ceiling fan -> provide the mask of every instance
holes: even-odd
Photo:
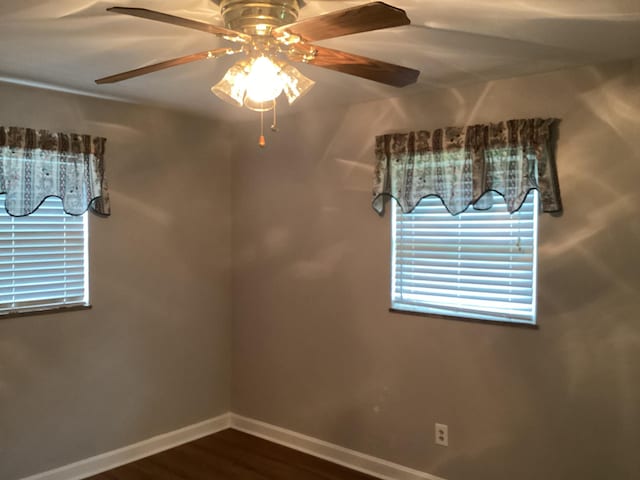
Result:
[[[187,63],[237,54],[244,54],[243,59],[231,67],[221,81],[212,87],[212,92],[229,103],[260,112],[275,110],[276,99],[283,91],[290,104],[310,89],[315,83],[281,58],[294,62],[308,64],[352,75],[396,87],[401,87],[415,83],[420,72],[410,68],[315,45],[311,42],[357,33],[406,25],[411,22],[403,10],[378,1],[297,21],[301,2],[297,0],[219,0],[219,4],[225,27],[218,26],[143,8],[111,7],[108,11],[166,23],[207,32],[236,45],[192,54],[97,79],[96,84],[114,83]],[[260,145],[264,146],[264,136],[260,135]]]

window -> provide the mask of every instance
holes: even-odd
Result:
[[[87,212],[79,217],[64,213],[60,198],[50,197],[33,213],[24,217],[11,217],[4,209],[5,195],[0,195],[0,314],[53,309],[63,307],[88,305],[88,237]]]
[[[398,206],[394,207],[392,221],[392,309],[475,319],[535,324],[538,194],[532,190],[519,211],[509,214],[501,197],[497,194],[492,208],[484,211],[471,209],[454,217],[447,211],[439,198],[433,196],[422,199],[412,213],[403,214]]]

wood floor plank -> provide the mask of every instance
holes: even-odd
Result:
[[[223,457],[235,464],[240,464],[250,466],[253,472],[258,475],[265,475],[261,472],[268,472],[272,477],[285,480],[297,478],[300,468],[299,461],[295,465],[273,458],[267,454],[267,449],[269,442],[262,441],[263,445],[259,451],[251,447],[246,441],[242,442],[229,442],[227,436],[222,431],[221,434],[214,439],[208,438],[201,442],[196,442],[195,447],[201,449],[213,458]],[[249,437],[248,435],[237,432],[231,434],[235,437]]]
[[[377,480],[370,476],[301,452],[232,429],[228,429],[217,433],[91,477],[85,480]]]
[[[292,450],[277,444],[263,440],[257,437],[232,430],[221,431],[218,438],[228,445],[234,445],[237,450],[241,454],[248,452],[259,457],[268,458],[278,463],[286,465],[291,462]],[[302,474],[315,475],[318,479],[329,480],[339,480],[344,478],[346,468],[332,463],[316,457],[298,452],[294,450],[295,454],[295,473],[298,475]],[[360,480],[370,480],[372,477],[361,473],[349,470],[349,479]]]

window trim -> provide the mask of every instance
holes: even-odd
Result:
[[[534,203],[533,208],[535,213],[533,217],[532,286],[532,322],[519,319],[511,319],[506,317],[502,320],[498,319],[485,319],[462,315],[450,315],[441,313],[399,308],[393,306],[396,281],[396,246],[395,246],[397,231],[397,212],[400,207],[397,203],[394,203],[390,217],[391,249],[390,297],[391,305],[388,310],[390,313],[399,314],[405,314],[417,316],[484,324],[515,327],[535,330],[539,329],[538,320],[537,282],[538,274],[539,223],[540,211],[540,200],[538,192],[534,190],[530,190],[527,195],[533,195],[533,199]]]
[[[11,311],[4,313],[0,313],[0,320],[5,319],[28,316],[40,315],[44,315],[55,314],[63,312],[70,312],[82,310],[89,310],[94,307],[90,304],[84,305],[75,305],[63,306],[52,308],[43,308],[39,309],[15,311]]]
[[[67,304],[63,303],[52,305],[48,305],[44,304],[0,310],[0,320],[7,318],[21,317],[27,315],[42,315],[79,310],[85,310],[93,308],[90,302],[89,277],[90,272],[89,259],[89,215],[87,211],[80,215],[70,215],[63,211],[62,203],[60,203],[61,219],[63,215],[73,217],[82,217],[82,233],[83,249],[82,253],[83,265],[83,292],[82,300]],[[0,209],[0,214],[11,216],[4,209]],[[47,197],[40,206],[49,199],[55,197]],[[4,192],[1,196],[6,196]],[[47,301],[43,299],[43,304]],[[4,205],[4,201],[0,202]]]
[[[494,320],[485,320],[476,318],[459,316],[448,315],[408,310],[405,310],[389,307],[388,311],[393,314],[398,314],[434,318],[432,319],[450,320],[471,323],[500,326],[512,327],[537,330],[540,328],[538,323],[530,323]]]

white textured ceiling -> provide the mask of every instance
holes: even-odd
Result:
[[[389,0],[393,5],[406,10],[412,22],[409,26],[336,38],[318,44],[418,69],[422,72],[416,85],[399,89],[307,65],[299,66],[304,73],[318,83],[311,92],[290,108],[283,101],[280,113],[408,94],[428,89],[554,70],[571,66],[640,57],[640,0]],[[97,78],[175,57],[229,45],[225,41],[205,33],[162,23],[106,12],[106,8],[112,6],[143,7],[222,26],[217,5],[210,0],[125,0],[105,1],[73,0],[1,0],[0,5],[0,80],[49,86],[190,111],[213,117],[237,120],[254,118],[254,113],[225,104],[210,93],[210,88],[234,61],[233,57],[192,63],[111,85],[94,85]],[[368,2],[364,1],[307,0],[300,19]]]

